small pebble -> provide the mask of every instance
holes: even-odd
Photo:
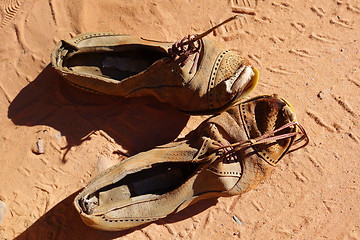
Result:
[[[2,222],[6,211],[6,206],[4,202],[0,200],[0,226]]]
[[[53,136],[58,140],[61,140],[62,139],[62,135],[61,132],[56,132],[56,134],[55,132]]]
[[[242,226],[242,222],[235,216],[237,215],[233,215],[233,219],[237,222],[239,226]]]
[[[322,100],[323,99],[325,98],[325,93],[322,91],[320,91],[317,96],[318,98]]]
[[[37,144],[33,145],[32,150],[33,153],[38,154],[44,154],[44,147],[43,140],[40,138],[39,138],[36,143]]]

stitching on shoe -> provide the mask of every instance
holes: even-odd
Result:
[[[209,96],[208,98],[209,102],[209,108],[213,110],[215,107],[213,101],[213,95],[211,91],[215,86],[215,82],[216,76],[220,66],[220,64],[226,53],[230,51],[231,50],[226,50],[222,52],[221,52],[216,60],[211,73],[210,78],[208,90]]]
[[[210,131],[211,129],[210,134],[212,138],[215,138],[216,137],[215,132],[215,131],[219,131],[217,127],[214,123],[211,123],[210,126]]]
[[[242,173],[240,172],[234,171],[236,172],[224,171],[218,171],[216,168],[210,167],[207,169],[212,172],[219,173],[217,174],[230,175],[236,175],[237,177],[241,177],[242,175]]]
[[[80,38],[74,41],[75,44],[77,44],[84,40],[91,38],[95,36],[104,36],[117,35],[119,34],[109,33],[95,33],[91,34],[83,36]]]
[[[107,222],[137,222],[142,221],[140,222],[152,221],[157,219],[159,218],[148,218],[132,219],[111,219],[107,218],[103,215],[102,214],[102,219]]]
[[[205,152],[206,147],[208,142],[208,139],[205,139],[204,143],[201,148],[199,152],[199,156],[203,155]]]

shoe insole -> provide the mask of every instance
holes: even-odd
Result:
[[[112,51],[93,51],[71,54],[64,62],[64,66],[77,73],[89,75],[102,76],[121,81],[121,80],[141,72],[145,70],[158,60],[165,57],[169,57],[165,52],[161,52],[156,48],[152,48],[140,46],[136,47],[127,47],[125,46]]]
[[[86,203],[84,211],[87,212],[94,212],[102,211],[113,206],[124,203],[128,201],[134,201],[140,199],[154,197],[171,191],[175,189],[185,182],[198,168],[200,164],[190,163],[158,163],[160,164],[155,164],[150,168],[139,171],[128,175],[119,181],[102,188],[94,193],[89,195],[84,201]]]

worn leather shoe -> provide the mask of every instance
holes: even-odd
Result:
[[[214,27],[202,34],[189,36],[176,43],[158,42],[120,34],[108,33],[89,33],[79,35],[70,40],[61,40],[51,53],[51,64],[62,77],[70,83],[83,89],[94,92],[125,97],[133,97],[152,96],[163,102],[168,103],[180,110],[192,114],[214,114],[225,110],[251,92],[256,85],[258,78],[258,71],[244,58],[237,53],[229,50],[217,42],[213,42],[205,36],[219,26],[237,17],[233,17]]]
[[[215,197],[239,195],[252,189],[260,183],[294,144],[304,139],[308,140],[304,130],[296,121],[293,109],[288,102],[275,95],[270,96],[262,96],[252,99],[233,107],[227,111],[208,119],[184,138],[135,155],[118,164],[95,177],[75,199],[74,204],[81,217],[86,224],[94,228],[111,231],[127,229],[165,217],[171,213],[180,211],[189,205],[201,199]]]

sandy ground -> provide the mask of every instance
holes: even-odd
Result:
[[[287,0],[186,0],[104,1],[88,0],[66,1],[52,0],[46,1],[0,0],[0,153],[0,196],[7,208],[0,227],[0,239],[237,239],[360,239],[360,165],[359,161],[360,67],[360,0],[315,0],[309,1]],[[125,150],[133,154],[170,141],[196,127],[204,117],[190,117],[152,99],[122,99],[83,92],[68,85],[48,66],[50,52],[60,39],[67,39],[79,33],[94,31],[117,32],[159,40],[176,41],[188,34],[200,33],[235,13],[244,13],[245,18],[221,27],[210,37],[247,56],[260,72],[259,84],[251,96],[276,93],[286,98],[295,108],[299,121],[306,129],[311,140],[308,147],[287,155],[278,165],[273,174],[254,190],[244,195],[203,201],[179,213],[140,228],[121,232],[103,232],[92,229],[83,224],[72,205],[73,196],[101,171],[123,159],[116,150]],[[34,154],[39,138],[44,147],[44,154]],[[241,226],[232,219],[235,214],[241,220]]]

